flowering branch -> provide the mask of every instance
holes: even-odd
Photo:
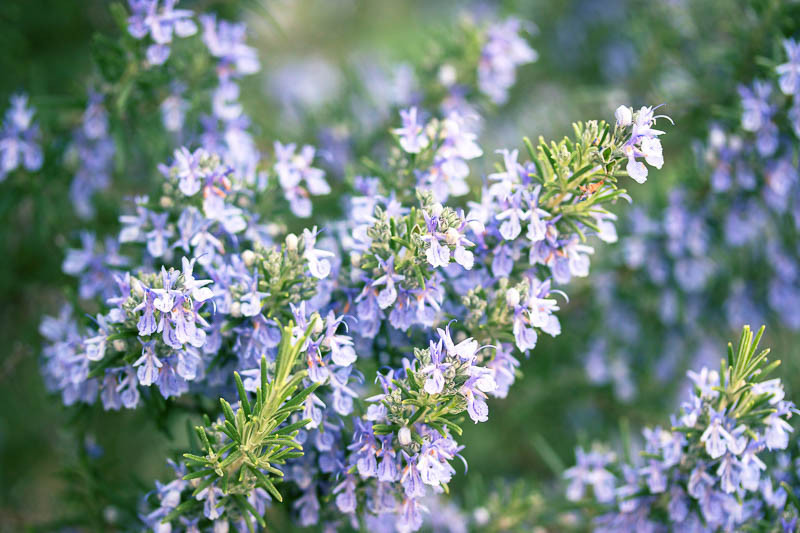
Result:
[[[594,498],[605,507],[595,520],[600,528],[627,529],[636,526],[651,528],[667,522],[677,528],[689,530],[705,525],[715,531],[735,529],[749,521],[757,510],[764,509],[763,519],[775,524],[784,519],[787,491],[776,483],[765,462],[787,447],[792,427],[787,421],[797,411],[793,402],[784,399],[784,391],[780,378],[766,378],[781,362],[768,360],[769,349],[758,352],[758,344],[764,331],[763,327],[755,334],[745,325],[737,349],[729,343],[727,358],[722,360],[720,372],[704,368],[698,373],[688,372],[695,389],[677,415],[672,417],[670,430],[644,428],[645,448],[639,460],[629,464],[616,462],[614,454],[596,450],[586,453],[578,448],[578,464],[564,472],[570,482],[567,493],[569,500],[582,501],[587,485],[592,487]],[[622,477],[623,484],[617,487],[615,474]]]
[[[234,374],[239,397],[235,410],[224,398],[219,398],[224,418],[218,423],[195,427],[204,455],[189,453],[182,454],[188,466],[183,477],[172,483],[169,491],[160,491],[161,506],[147,516],[147,521],[152,524],[167,524],[179,517],[200,516],[200,507],[203,506],[203,516],[212,521],[220,518],[228,509],[230,518],[243,520],[252,531],[250,514],[262,527],[266,526],[262,512],[256,507],[263,507],[263,489],[279,502],[283,500],[275,485],[283,480],[284,474],[276,465],[285,465],[288,459],[303,457],[303,447],[296,439],[298,432],[312,421],[307,418],[286,424],[286,420],[302,409],[305,399],[314,392],[319,384],[303,385],[308,372],[295,369],[303,348],[314,326],[313,320],[299,339],[292,323],[283,328],[273,373],[270,380],[266,357],[262,357],[259,378],[260,384],[255,384],[256,397],[253,404],[239,373]],[[193,488],[191,496],[179,505],[174,498],[176,492],[181,497],[184,488]]]

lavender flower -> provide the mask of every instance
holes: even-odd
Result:
[[[128,31],[135,39],[142,39],[149,34],[154,43],[147,47],[147,61],[153,65],[162,65],[169,57],[173,33],[179,37],[187,37],[193,35],[197,32],[197,26],[192,19],[193,13],[189,10],[173,9],[179,0],[164,0],[161,6],[161,0],[129,0],[129,5],[132,13],[128,20]]]
[[[629,160],[626,169],[629,176],[639,183],[644,183],[647,178],[648,172],[644,164],[636,158],[643,157],[650,166],[660,169],[664,163],[661,144],[658,137],[665,132],[652,128],[658,118],[664,118],[671,121],[666,115],[654,115],[655,107],[643,107],[634,114],[630,109],[622,107],[617,110],[617,122],[619,126],[626,126],[632,124],[631,136],[622,149]]]
[[[294,214],[299,217],[310,217],[312,206],[309,195],[324,195],[330,192],[330,187],[324,179],[325,173],[321,169],[311,166],[314,158],[315,149],[307,145],[296,155],[296,144],[283,145],[276,141],[275,146],[276,161],[274,165],[274,169],[277,175],[281,186]]]
[[[43,162],[43,156],[41,148],[38,143],[39,137],[38,125],[33,120],[35,110],[28,106],[28,95],[20,94],[11,97],[11,106],[6,112],[0,133],[0,182],[4,181],[9,173],[20,167],[32,172],[40,169]]]
[[[399,142],[402,148],[408,153],[414,154],[418,153],[429,145],[430,141],[424,131],[423,125],[419,121],[418,110],[415,106],[408,109],[399,111],[402,121],[402,127],[394,130],[394,132],[399,138]]]
[[[783,44],[787,57],[787,62],[776,67],[776,71],[780,76],[779,81],[780,89],[785,95],[792,96],[800,92],[800,44],[793,39],[785,39]]]
[[[698,373],[689,373],[696,388],[677,416],[672,417],[672,430],[645,429],[644,464],[638,468],[627,464],[613,465],[613,456],[608,456],[592,470],[590,460],[600,458],[577,450],[578,465],[567,470],[564,476],[571,480],[567,493],[569,500],[578,501],[584,497],[584,486],[600,478],[603,485],[594,488],[594,497],[601,505],[608,506],[608,512],[595,517],[599,527],[626,527],[647,522],[649,527],[693,528],[702,523],[712,530],[736,529],[757,520],[766,524],[783,519],[783,503],[772,495],[773,482],[766,467],[767,450],[785,449],[789,442],[782,435],[770,444],[762,436],[775,427],[779,433],[791,428],[787,420],[796,410],[791,402],[783,401],[784,393],[779,379],[763,380],[763,374],[777,364],[768,364],[766,357],[769,349],[757,354],[757,347],[764,328],[755,335],[745,326],[740,345],[735,349],[730,345],[724,375],[704,369]],[[620,465],[625,483],[615,489],[615,477],[611,472],[618,471]],[[778,410],[753,410],[754,405],[765,404],[780,405]]]
[[[504,104],[508,97],[508,91],[515,82],[516,76],[516,69],[521,65],[536,61],[538,57],[537,53],[519,35],[522,25],[520,21],[514,18],[509,18],[504,21],[490,27],[487,32],[487,40],[481,52],[481,59],[478,66],[478,85],[481,91],[487,95],[494,104]]]

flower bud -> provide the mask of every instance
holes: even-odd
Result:
[[[507,304],[511,307],[515,307],[519,305],[520,299],[520,295],[518,290],[514,288],[510,288],[506,293],[506,300]]]
[[[446,87],[452,86],[457,80],[457,72],[455,67],[451,64],[448,63],[441,66],[438,73],[438,79],[441,84]]]
[[[298,248],[298,238],[295,234],[291,233],[286,236],[285,243],[288,251],[292,252],[296,252]]]
[[[437,217],[441,216],[442,213],[444,208],[443,207],[441,203],[437,203],[432,206],[431,211],[431,212],[433,216]]]
[[[127,347],[125,340],[121,339],[117,339],[112,342],[112,345],[115,351],[121,352],[125,351]]]
[[[632,124],[633,117],[632,114],[632,108],[622,105],[617,108],[615,112],[615,117],[617,121],[617,125],[622,127],[626,127]]]
[[[254,264],[256,259],[256,255],[253,251],[248,249],[242,252],[242,259],[245,265],[249,268]]]
[[[236,317],[241,317],[241,306],[240,302],[233,302],[231,305],[230,312],[231,316]]]
[[[457,229],[451,227],[446,231],[445,235],[445,239],[448,244],[454,246],[458,243],[460,239],[460,235]]]
[[[474,510],[473,515],[474,520],[476,524],[480,526],[484,526],[488,524],[490,519],[490,514],[488,510],[484,507],[479,507]]]
[[[131,293],[137,297],[141,297],[145,294],[141,282],[136,278],[132,277],[130,283],[131,289]]]
[[[412,441],[410,429],[406,426],[404,426],[399,429],[398,434],[398,440],[401,446],[406,446],[410,445]]]
[[[709,136],[709,146],[715,150],[719,150],[723,148],[725,144],[726,140],[726,136],[723,130],[718,126],[716,126],[711,128]]]
[[[360,253],[356,252],[352,252],[350,256],[350,260],[351,264],[354,268],[360,268],[360,264],[362,257]]]
[[[322,318],[318,312],[314,312],[309,319],[313,321],[314,326],[312,332],[314,335],[318,335],[322,333],[324,326]]]
[[[160,206],[164,209],[168,209],[172,207],[174,203],[172,199],[166,196],[162,196],[159,202]]]

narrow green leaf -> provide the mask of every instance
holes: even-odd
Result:
[[[224,416],[230,423],[234,424],[236,420],[231,406],[224,398],[220,398],[220,402]]]
[[[251,407],[247,397],[247,393],[245,389],[241,378],[238,372],[234,371],[234,377],[240,400],[241,406],[243,410],[245,415],[249,416],[251,413]]]
[[[201,478],[205,477],[212,474],[215,474],[215,470],[212,468],[207,468],[209,469],[204,469],[192,472],[190,472],[183,476],[183,480],[189,480]]]

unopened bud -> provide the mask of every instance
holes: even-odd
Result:
[[[711,129],[709,136],[709,146],[715,149],[719,150],[723,148],[725,144],[726,140],[726,136],[724,132],[720,127],[716,126]]]
[[[248,268],[252,266],[255,262],[256,258],[256,254],[251,250],[245,250],[242,254],[242,259],[244,263]]]
[[[138,297],[142,297],[144,295],[144,291],[141,282],[136,278],[131,278],[131,284],[130,282],[131,290],[132,294]]]
[[[126,347],[126,342],[122,339],[118,339],[114,341],[113,340],[112,345],[115,351],[121,352],[125,351],[127,346]]]
[[[457,80],[457,72],[455,67],[451,64],[445,64],[440,67],[438,74],[439,81],[443,86],[448,87],[452,86]]]
[[[351,265],[355,268],[360,268],[360,264],[362,257],[360,253],[354,252],[350,254],[350,259]]]
[[[479,507],[474,510],[473,515],[476,524],[480,526],[484,526],[488,524],[490,519],[490,514],[488,510],[484,507]]]
[[[311,319],[314,323],[313,330],[312,329],[313,334],[318,335],[323,331],[324,326],[323,321],[321,317],[317,311],[311,315]]]
[[[439,217],[442,213],[444,208],[443,207],[441,203],[437,203],[432,206],[431,211],[432,215],[436,217]]]
[[[401,446],[406,446],[410,445],[412,441],[410,429],[406,426],[404,426],[399,429],[398,434],[398,439]]]
[[[458,243],[460,239],[460,235],[457,229],[451,227],[446,231],[445,235],[445,239],[448,244],[454,246]]]
[[[295,234],[291,233],[286,236],[285,242],[288,250],[292,252],[296,252],[298,248],[298,238]]]
[[[506,293],[506,300],[507,304],[511,307],[515,307],[519,304],[520,300],[520,295],[518,290],[514,288],[510,288]]]
[[[622,105],[617,108],[615,112],[615,116],[618,126],[625,127],[629,126],[632,122],[632,108]]]
[[[230,315],[234,317],[241,317],[241,306],[240,302],[234,302],[231,304]]]

